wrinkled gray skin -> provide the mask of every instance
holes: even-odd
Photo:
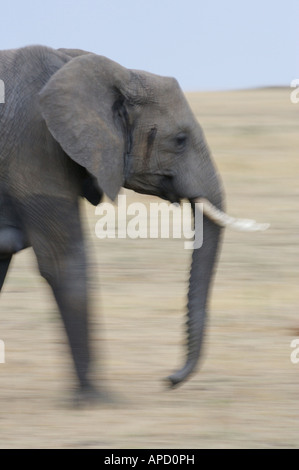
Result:
[[[114,200],[121,186],[143,193],[155,195],[173,202],[186,198],[192,202],[197,197],[204,197],[220,209],[222,205],[222,189],[201,129],[175,79],[162,77],[145,72],[129,70],[104,57],[77,50],[54,50],[40,45],[21,49],[0,52],[0,77],[5,83],[5,104],[0,104],[0,289],[3,285],[12,255],[28,246],[33,247],[41,274],[52,288],[67,334],[80,386],[79,393],[83,399],[96,395],[90,376],[90,355],[88,325],[88,305],[86,281],[87,266],[79,210],[79,197],[84,196],[96,206],[104,193]],[[208,296],[220,237],[220,228],[204,217],[204,247],[193,252],[188,300],[187,347],[185,365],[168,379],[171,384],[175,385],[186,379],[194,370],[199,358],[203,335]]]

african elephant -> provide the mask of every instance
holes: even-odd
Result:
[[[201,128],[193,114],[176,80],[155,75],[146,72],[127,69],[107,58],[80,50],[54,49],[41,46],[32,46],[19,49],[0,52],[0,79],[5,83],[5,103],[0,105],[0,289],[3,284],[13,254],[31,245],[37,258],[40,272],[52,288],[66,331],[79,384],[78,391],[84,399],[97,393],[89,375],[91,362],[90,357],[87,290],[86,286],[87,268],[79,209],[80,197],[85,197],[96,206],[104,193],[113,200],[122,187],[163,198],[174,203],[186,197],[194,207],[197,200],[203,201],[203,246],[193,252],[188,299],[187,348],[185,365],[168,378],[171,385],[175,385],[186,379],[195,369],[201,350],[208,298],[221,236],[221,226],[236,222],[223,212],[223,190]]]

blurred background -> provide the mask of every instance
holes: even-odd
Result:
[[[291,362],[291,341],[299,336],[298,302],[299,260],[298,234],[299,230],[298,137],[299,103],[291,103],[291,81],[299,77],[299,59],[298,1],[288,0],[282,3],[265,0],[248,2],[228,1],[125,1],[13,1],[1,6],[1,49],[7,49],[32,44],[85,49],[108,57],[128,67],[177,77],[195,114],[202,125],[224,183],[229,214],[271,223],[271,228],[265,233],[244,234],[226,231],[213,291],[201,370],[186,384],[174,391],[167,390],[161,380],[183,360],[185,309],[190,257],[181,240],[149,239],[97,239],[94,230],[97,219],[93,207],[83,203],[82,208],[92,274],[91,278],[93,338],[98,360],[99,373],[105,385],[119,397],[119,406],[77,411],[68,409],[63,401],[73,380],[71,363],[56,307],[46,284],[39,276],[31,249],[15,256],[1,297],[0,316],[0,338],[6,342],[6,364],[0,364],[0,447],[209,448],[248,447],[299,447],[299,441],[299,365]],[[151,202],[151,198],[126,192],[129,201]]]
[[[177,78],[185,91],[234,89],[274,85],[289,86],[291,79],[299,77],[298,51],[299,35],[297,24],[299,5],[298,0],[287,0],[283,3],[270,0],[254,0],[247,2],[213,0],[209,1],[197,0],[155,0],[149,1],[123,0],[46,0],[42,2],[35,0],[13,0],[1,3],[1,48],[5,49],[40,43],[52,47],[78,48],[104,55],[129,68],[139,69]]]

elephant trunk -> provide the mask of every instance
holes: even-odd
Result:
[[[221,228],[208,218],[203,215],[203,244],[201,248],[194,249],[192,257],[192,262],[190,276],[188,297],[187,332],[187,356],[184,366],[169,377],[167,377],[172,387],[187,379],[196,367],[200,355],[203,339],[206,319],[207,305],[209,293],[212,282],[213,272],[216,261],[220,236]],[[193,203],[193,214],[195,210]]]
[[[228,215],[222,211],[222,199],[220,186],[217,186],[217,197],[214,193],[214,199],[217,200],[217,205],[213,205],[210,201],[204,198],[195,198],[191,200],[194,217],[197,209],[195,203],[200,203],[203,214],[203,243],[201,248],[195,248],[193,252],[190,276],[188,297],[187,332],[187,356],[184,366],[169,377],[168,380],[172,386],[178,385],[182,381],[186,380],[195,369],[199,359],[203,340],[206,319],[208,298],[212,282],[214,268],[216,263],[219,243],[221,236],[221,227],[228,227],[242,231],[262,231],[268,228],[269,224],[258,223],[253,220],[247,219],[237,219]]]

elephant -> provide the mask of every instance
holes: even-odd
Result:
[[[5,85],[5,101],[0,106],[0,291],[3,285],[13,255],[29,246],[33,248],[41,276],[45,278],[53,292],[67,335],[77,380],[77,391],[82,400],[100,395],[100,388],[93,383],[90,372],[92,363],[90,342],[86,252],[79,209],[81,197],[85,197],[93,205],[98,205],[104,194],[113,201],[122,187],[177,203],[188,198],[195,212],[196,202],[203,202],[203,246],[193,251],[188,295],[187,348],[183,366],[167,379],[172,387],[186,380],[196,369],[203,340],[208,301],[224,226],[231,225],[241,229],[246,224],[225,214],[223,188],[202,129],[193,113],[176,79],[152,74],[148,72],[128,69],[103,56],[76,49],[55,49],[38,45],[0,52],[0,78]],[[249,221],[249,229],[254,230],[260,228]]]

